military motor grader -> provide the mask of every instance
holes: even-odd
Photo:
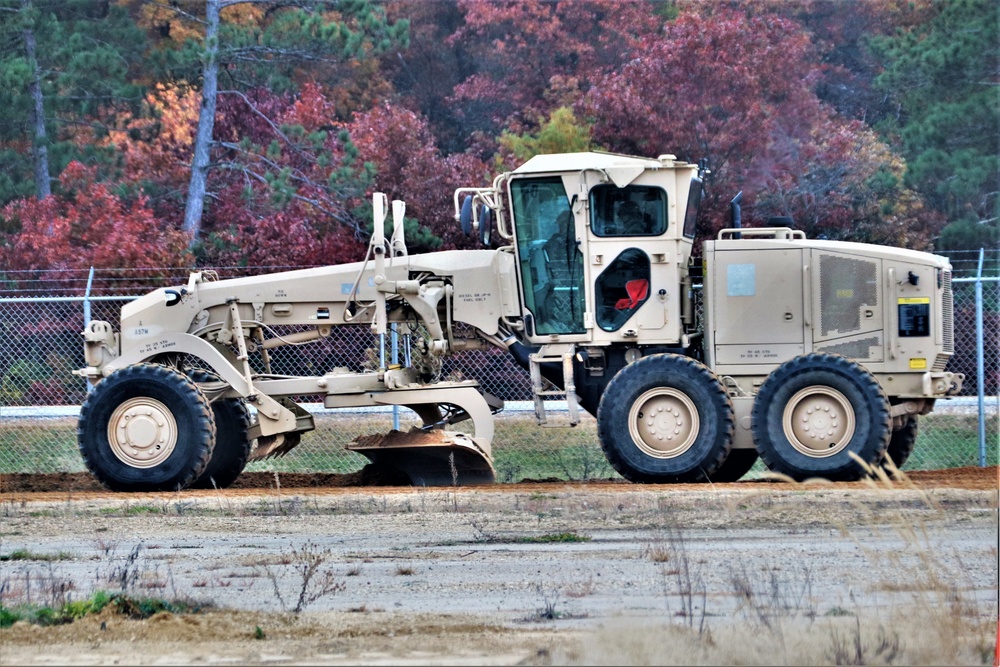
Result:
[[[122,307],[119,332],[106,322],[91,321],[84,332],[87,367],[77,372],[94,383],[80,413],[79,448],[88,468],[110,490],[135,491],[228,486],[251,460],[285,454],[314,426],[313,416],[292,398],[320,395],[326,408],[401,406],[413,411],[423,424],[409,431],[359,438],[347,447],[406,473],[414,485],[492,482],[493,416],[504,404],[472,382],[440,379],[443,356],[496,346],[509,351],[530,374],[537,421],[541,426],[578,424],[581,409],[595,416],[600,444],[611,465],[628,480],[654,483],[737,480],[761,457],[769,469],[796,478],[854,479],[889,458],[901,466],[915,445],[918,416],[930,413],[937,399],[958,393],[963,377],[944,370],[953,351],[951,267],[945,258],[921,252],[847,242],[811,240],[788,226],[725,229],[704,245],[700,261],[691,260],[705,168],[667,155],[651,158],[591,152],[538,156],[486,186],[455,191],[456,221],[480,238],[484,248],[408,255],[402,233],[405,203],[374,195],[374,234],[363,262],[224,280],[207,271],[192,273],[187,284],[156,290]],[[318,376],[285,376],[271,372],[271,351],[325,338],[337,326],[370,326],[380,342],[378,368],[364,372],[335,367]],[[405,364],[386,363],[385,336],[394,324],[406,344]],[[552,400],[565,401],[566,410],[553,414]],[[392,232],[384,231],[391,207]]]

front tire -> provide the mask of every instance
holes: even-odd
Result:
[[[811,354],[795,358],[779,366],[761,385],[752,409],[752,429],[755,445],[761,457],[770,469],[798,480],[816,476],[836,481],[856,480],[864,473],[863,468],[851,457],[852,453],[871,466],[878,465],[884,456],[891,432],[890,404],[875,376],[857,363],[839,355]]]
[[[699,482],[711,477],[730,452],[734,427],[734,415],[731,402],[719,379],[704,365],[687,357],[671,354],[655,354],[643,358],[625,367],[609,383],[601,399],[597,413],[598,433],[602,448],[611,466],[629,481],[649,483]]]
[[[137,364],[114,372],[95,386],[82,406],[77,432],[79,449],[87,468],[109,490],[138,492],[176,490],[185,488],[204,471],[212,454],[216,431],[212,411],[204,394],[190,379],[175,369],[157,364]]]
[[[204,471],[191,483],[190,488],[203,489],[221,489],[230,487],[246,467],[254,442],[246,436],[251,424],[251,417],[248,407],[242,398],[218,398],[210,403],[216,427],[216,440],[212,455]],[[214,372],[198,368],[187,370],[187,375],[196,383],[218,382],[221,378]]]

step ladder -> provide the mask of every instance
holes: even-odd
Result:
[[[529,355],[532,390],[537,424],[544,427],[574,427],[580,422],[578,398],[575,391],[573,364],[575,344],[553,344],[544,346],[537,352]],[[546,363],[558,363],[562,365],[562,373],[564,380],[564,388],[545,389],[545,383],[541,371],[541,365]],[[545,407],[546,400],[551,401],[565,399],[567,407],[567,419],[552,421]]]

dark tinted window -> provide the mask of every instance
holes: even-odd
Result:
[[[607,237],[616,236],[652,236],[664,233],[667,229],[667,194],[662,188],[651,186],[630,186],[622,188],[612,185],[601,185],[592,189],[590,195],[591,217],[591,228],[597,236]]]
[[[696,225],[702,197],[702,180],[693,177],[690,187],[686,209],[683,230],[684,237],[694,238],[696,234]]]

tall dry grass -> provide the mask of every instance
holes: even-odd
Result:
[[[683,614],[656,620],[618,619],[587,635],[571,648],[553,651],[552,664],[643,665],[990,665],[993,661],[997,635],[997,601],[979,598],[959,549],[934,537],[933,523],[955,521],[932,495],[916,486],[889,461],[884,468],[868,468],[867,488],[877,494],[856,501],[857,521],[839,528],[844,539],[854,540],[875,585],[845,581],[849,604],[818,614],[811,600],[812,571],[800,576],[774,576],[766,580],[733,562],[728,592],[734,604],[717,604],[725,613],[703,608],[696,624]],[[676,573],[678,554],[684,553],[684,535],[675,529],[656,536],[647,556],[660,567],[672,561]],[[702,581],[698,568],[719,566],[684,558],[683,581]],[[880,535],[903,547],[896,549],[881,548],[870,537]],[[922,512],[912,512],[915,496]],[[902,503],[898,491],[910,491]],[[785,572],[792,572],[797,564],[786,564]]]

